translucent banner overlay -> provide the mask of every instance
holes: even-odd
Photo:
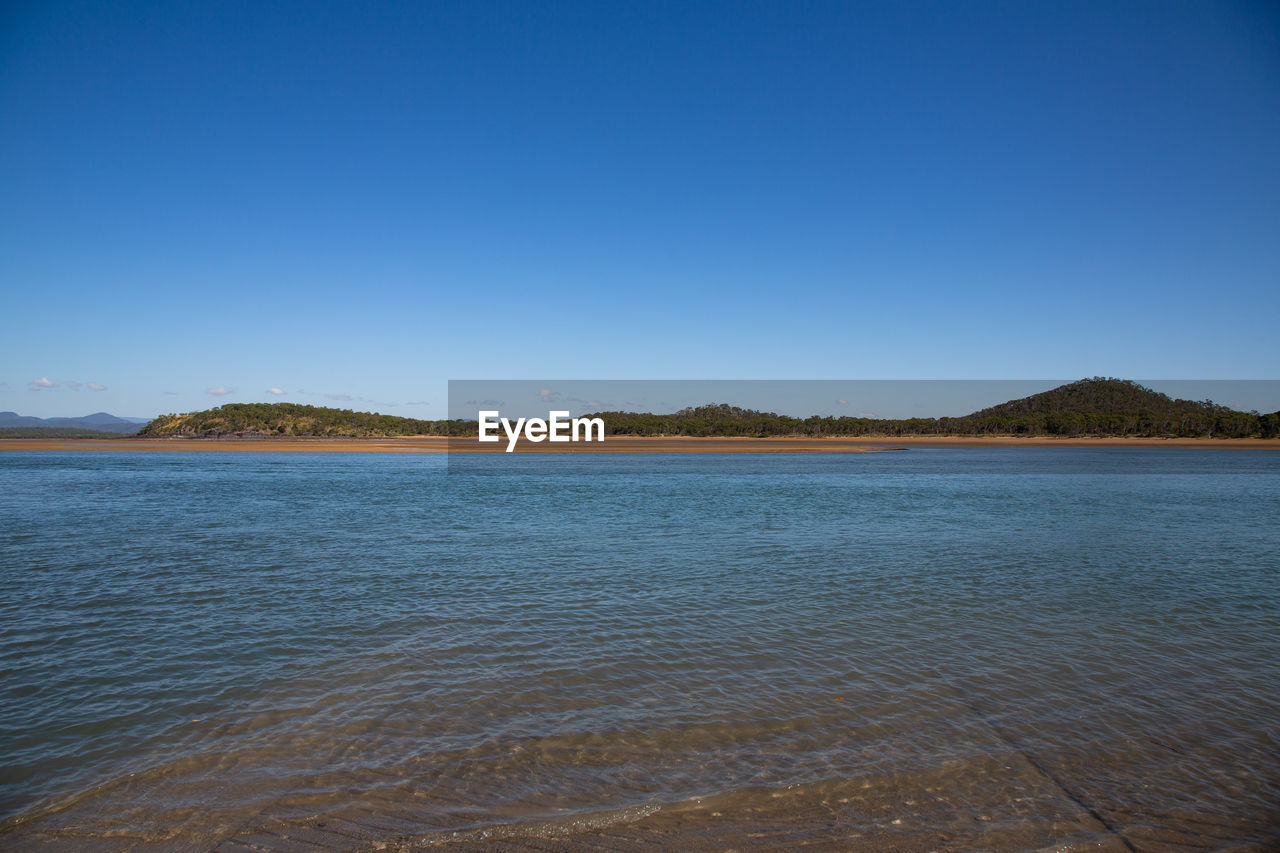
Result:
[[[1121,380],[1096,378],[1079,380],[450,380],[448,395],[450,469],[461,462],[472,471],[548,473],[576,470],[675,470],[700,463],[657,458],[569,463],[565,459],[515,462],[514,457],[642,455],[648,457],[693,453],[865,454],[960,445],[992,448],[1006,438],[1027,446],[1126,447],[1131,449],[1196,444],[1221,448],[1275,444],[1280,434],[1280,380]],[[774,463],[769,470],[803,470],[810,465]],[[739,469],[750,461],[726,462]]]
[[[961,417],[986,408],[1060,388],[1078,380],[751,380],[518,380],[488,379],[448,381],[448,418],[475,420],[480,410],[500,410],[505,417],[546,417],[550,410],[566,410],[575,416],[608,411],[667,414],[715,403],[799,418],[814,416],[889,419]],[[1276,412],[1280,407],[1280,380],[1136,380],[1132,383],[1176,399],[1213,402],[1240,411]]]

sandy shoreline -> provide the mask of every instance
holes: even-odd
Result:
[[[916,447],[1166,447],[1212,449],[1259,449],[1280,450],[1280,439],[1030,438],[1008,436],[974,437],[925,436],[838,438],[782,437],[772,438],[711,438],[611,436],[603,442],[568,444],[530,443],[522,440],[515,452],[590,453],[614,452],[633,453],[853,453]],[[48,439],[0,438],[0,452],[13,451],[233,452],[332,452],[385,453],[503,452],[505,444],[480,444],[473,438],[411,437],[364,439],[293,438],[151,439]]]

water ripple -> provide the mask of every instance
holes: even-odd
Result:
[[[788,848],[817,841],[838,848],[1195,849],[1277,844],[1280,794],[1280,454],[953,450],[883,456],[576,460],[547,474],[525,459],[518,473],[446,469],[437,457],[364,455],[0,454],[0,642],[3,848],[206,849],[232,839],[262,848],[494,849],[549,838],[565,849],[587,849],[605,833],[613,846]]]

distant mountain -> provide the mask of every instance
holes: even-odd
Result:
[[[101,425],[119,425],[130,424],[139,425],[147,423],[151,419],[143,418],[126,418],[114,416],[105,412],[97,412],[78,419],[87,423]]]
[[[43,419],[25,416],[21,416],[14,412],[0,412],[0,427],[37,427],[44,424]]]
[[[50,428],[118,434],[136,434],[148,419],[122,418],[101,411],[79,418],[56,417],[47,419],[20,415],[14,412],[0,412],[0,430],[7,430],[15,428],[31,429]]]

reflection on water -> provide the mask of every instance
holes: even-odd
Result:
[[[521,848],[549,839],[566,849],[855,847],[859,849],[1266,849],[1280,842],[1280,533],[1280,454],[1259,451],[944,449],[891,454],[486,459],[446,471],[440,456],[0,453],[0,656],[6,696],[0,710],[4,849],[320,849]]]

